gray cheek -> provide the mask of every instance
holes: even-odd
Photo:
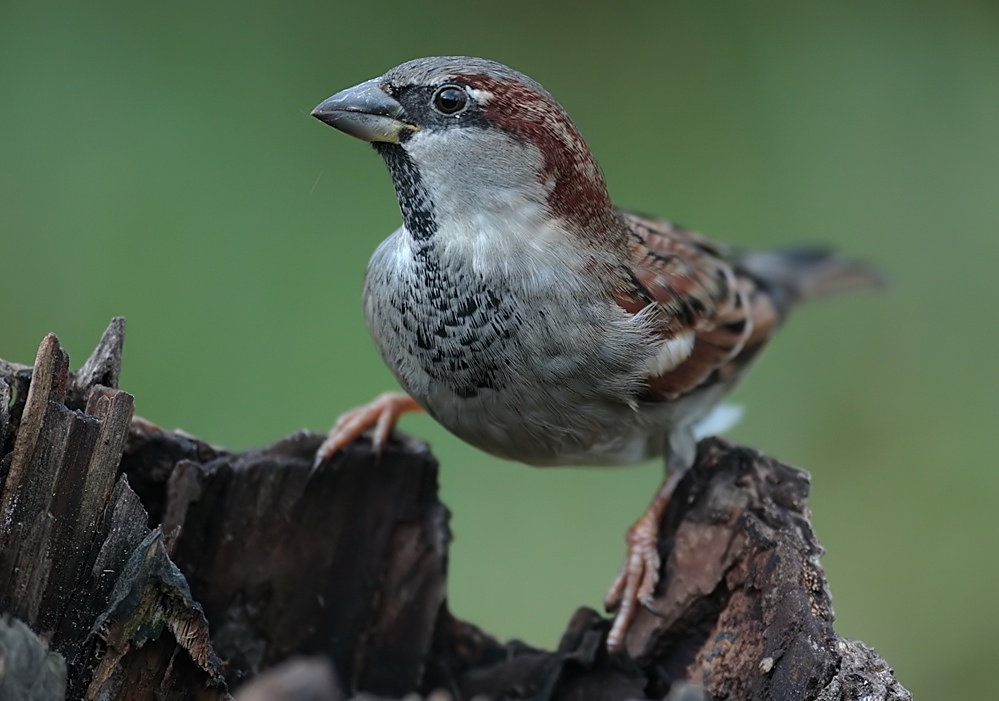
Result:
[[[497,192],[518,192],[535,201],[544,201],[547,194],[538,176],[543,162],[536,149],[512,138],[504,132],[469,128],[416,134],[406,146],[407,152],[418,165],[424,185],[431,194],[439,213],[453,212],[461,219],[470,211],[487,211],[493,208],[492,200]]]

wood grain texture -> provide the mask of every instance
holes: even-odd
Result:
[[[42,341],[33,369],[3,363],[4,411],[0,416],[2,485],[0,493],[0,610],[27,625],[65,661],[67,698],[183,698],[220,699],[226,696],[218,659],[211,650],[207,622],[178,569],[165,556],[161,531],[148,527],[145,509],[118,470],[132,418],[133,397],[116,388],[124,328],[123,320],[114,320],[94,354],[79,373],[69,373],[69,358],[52,333]],[[9,697],[23,681],[8,667],[0,684],[0,696]],[[195,671],[187,674],[184,665],[188,659]],[[201,690],[192,696],[190,686],[196,682]]]
[[[125,325],[116,319],[81,372],[69,373],[69,359],[53,335],[44,338],[33,368],[0,360],[0,612],[0,700],[56,698],[111,699],[219,699],[313,701],[365,698],[520,698],[541,701],[654,698],[688,701],[715,699],[911,699],[885,661],[866,645],[836,635],[829,588],[819,561],[822,549],[809,522],[807,473],[719,439],[706,439],[663,517],[659,547],[664,569],[652,608],[640,611],[618,657],[605,651],[610,620],[590,609],[579,609],[553,652],[499,641],[447,611],[448,510],[437,498],[437,464],[422,443],[396,436],[379,457],[364,439],[353,444],[313,475],[310,466],[323,436],[302,431],[263,449],[234,453],[132,416],[132,397],[116,387]]]

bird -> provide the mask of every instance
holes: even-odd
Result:
[[[783,321],[798,304],[829,295],[879,286],[881,277],[871,268],[818,246],[803,245],[764,250],[745,250],[720,244],[670,221],[616,208],[594,156],[563,106],[537,81],[499,62],[475,57],[441,56],[413,59],[322,101],[311,113],[317,120],[372,145],[389,169],[403,224],[377,247],[367,267],[363,289],[363,313],[379,353],[405,392],[389,392],[341,416],[316,454],[317,467],[372,428],[375,448],[382,450],[402,413],[423,410],[463,441],[493,455],[535,466],[631,464],[662,456],[665,476],[648,508],[628,531],[625,563],[604,599],[607,609],[616,613],[605,643],[612,652],[620,651],[639,606],[651,606],[660,571],[658,525],[680,480],[693,464],[702,427],[724,418],[728,406],[721,403]]]

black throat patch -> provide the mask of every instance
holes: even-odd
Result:
[[[374,148],[383,158],[391,174],[405,226],[415,240],[428,240],[437,230],[438,226],[433,211],[433,203],[424,185],[418,168],[400,144],[373,142]]]
[[[394,291],[385,300],[385,323],[390,325],[396,350],[413,359],[439,385],[450,387],[457,397],[474,398],[481,390],[499,388],[508,369],[502,361],[507,352],[503,347],[511,341],[511,322],[515,310],[505,302],[501,287],[482,279],[469,267],[455,261],[445,262],[436,247],[437,222],[434,215],[434,204],[423,182],[418,168],[401,145],[375,142],[374,147],[384,159],[392,175],[406,229],[412,238],[413,274],[400,288],[396,270],[384,269],[376,283]]]

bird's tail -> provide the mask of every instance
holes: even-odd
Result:
[[[736,255],[737,266],[753,278],[768,291],[782,317],[799,304],[837,294],[883,287],[885,282],[881,274],[869,265],[840,256],[825,248],[813,246],[777,249],[742,251]]]

